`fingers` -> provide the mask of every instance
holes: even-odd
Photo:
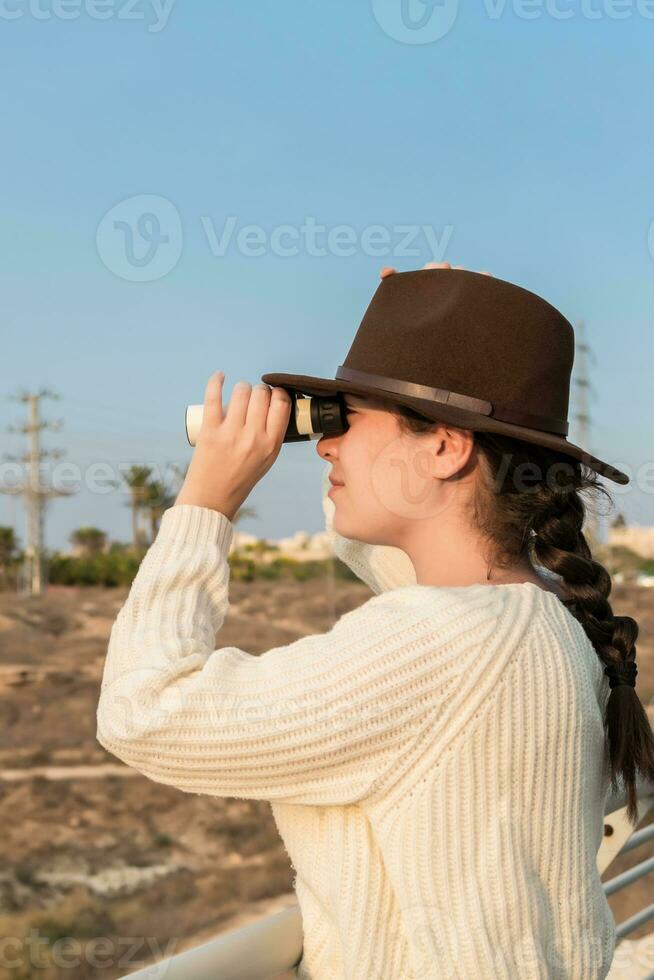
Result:
[[[203,425],[206,421],[211,426],[219,425],[223,419],[222,394],[224,379],[224,372],[218,370],[209,377],[205,390],[203,413]]]
[[[288,406],[291,400],[289,395],[282,389],[278,388],[273,389],[265,383],[259,381],[251,390],[245,420],[245,424],[252,427],[260,433],[276,433],[284,418],[288,421]]]
[[[252,387],[249,383],[243,380],[239,380],[233,387],[231,396],[225,417],[225,422],[230,425],[238,428],[242,427],[245,423],[247,416]]]
[[[272,388],[261,381],[253,386],[245,381],[239,381],[234,387],[225,419],[228,424],[237,428],[248,427],[260,434],[264,434],[281,443],[289,421],[292,402],[290,395],[282,388]]]
[[[451,269],[467,271],[467,267],[460,265],[453,266],[447,261],[442,262],[430,261],[421,268],[426,269]],[[392,274],[398,271],[392,267],[384,267],[380,273],[380,278],[383,279]],[[485,270],[480,273],[484,275],[492,276],[491,272]]]
[[[441,268],[453,268],[449,262],[437,262],[433,261],[425,264],[424,269]],[[383,267],[380,273],[380,278],[383,279],[398,271],[392,267]],[[454,268],[463,268],[461,265]]]
[[[245,424],[252,427],[259,432],[264,432],[266,427],[266,419],[269,407],[271,390],[270,386],[263,382],[259,382],[253,386],[249,386],[250,390],[245,419]]]
[[[289,393],[284,389],[280,387],[274,387],[270,397],[270,402],[265,427],[267,435],[280,445],[286,432],[288,425],[292,408],[292,399]]]

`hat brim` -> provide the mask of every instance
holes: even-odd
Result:
[[[340,393],[364,394],[407,406],[435,421],[439,421],[459,427],[500,433],[561,452],[578,460],[587,467],[617,484],[624,485],[630,483],[630,476],[568,441],[565,437],[510,423],[479,414],[425,400],[390,392],[386,393],[375,387],[346,381],[294,374],[268,373],[261,376],[261,381],[271,386],[278,386],[303,395],[332,395]]]

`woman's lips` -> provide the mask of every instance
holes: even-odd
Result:
[[[328,492],[328,496],[331,496],[332,493],[337,490],[343,488],[344,484],[333,484]]]

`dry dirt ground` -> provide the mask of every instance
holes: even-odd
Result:
[[[291,865],[266,802],[196,796],[152,782],[109,755],[95,740],[95,711],[110,628],[128,590],[51,588],[44,597],[27,599],[0,592],[0,938],[0,978],[58,980],[97,977],[114,978],[294,903]],[[337,581],[231,583],[229,614],[218,639],[219,645],[236,645],[255,654],[305,635],[327,630],[340,615],[367,600],[371,593],[362,583]],[[615,613],[633,615],[640,623],[638,691],[644,704],[654,705],[654,591],[617,585],[611,596]],[[610,899],[616,921],[621,921],[651,900],[651,878]],[[650,843],[613,863],[606,878],[654,854]],[[652,933],[652,922],[631,935],[634,939]]]

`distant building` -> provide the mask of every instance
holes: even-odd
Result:
[[[654,559],[654,526],[624,525],[626,526],[612,527],[608,529],[608,547],[624,547],[628,548],[645,559]]]
[[[276,540],[270,539],[260,539],[256,536],[248,533],[235,531],[230,548],[230,554],[237,550],[247,553],[252,550],[254,556],[258,550],[260,560],[265,563],[272,561],[276,557],[285,557],[300,561],[311,561],[322,560],[332,557],[333,553],[327,532],[319,532],[312,534],[302,530],[295,532],[292,536]],[[264,551],[265,542],[272,546],[270,551]]]
[[[247,545],[256,544],[260,539],[255,535],[250,534],[246,532],[242,532],[234,531],[229,551],[230,554],[235,551],[243,548]]]

